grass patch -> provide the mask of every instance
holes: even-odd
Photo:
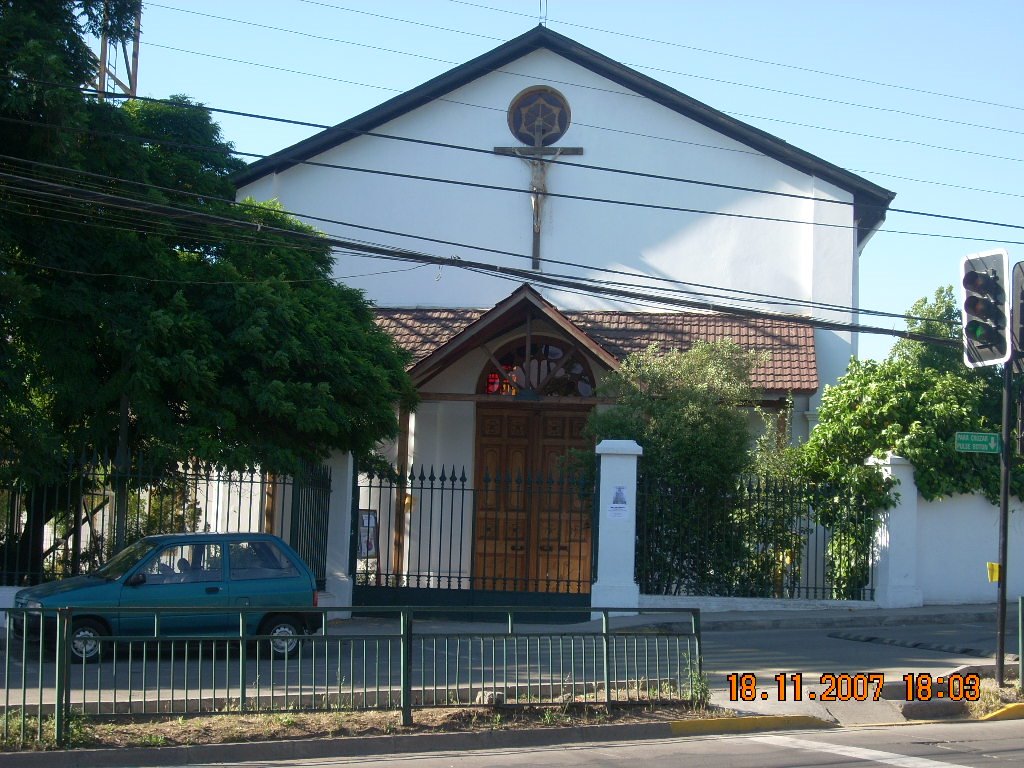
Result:
[[[69,724],[69,748],[129,748],[213,744],[312,738],[330,738],[404,734],[551,728],[618,723],[650,722],[733,715],[730,711],[679,704],[656,705],[645,702],[624,702],[606,706],[602,704],[577,704],[513,706],[505,705],[415,709],[412,726],[402,726],[400,713],[396,711],[352,711],[244,713],[237,712],[209,715],[181,716],[126,715],[100,718],[75,716]],[[50,735],[37,742],[29,728],[29,738],[24,744],[10,738],[2,747],[6,750],[54,750],[52,722],[44,722],[44,731]]]
[[[1000,688],[993,678],[983,677],[981,681],[981,696],[977,702],[967,702],[969,717],[977,719],[997,711],[1007,704],[1024,702],[1024,694],[1019,684],[1015,681],[1005,684]]]

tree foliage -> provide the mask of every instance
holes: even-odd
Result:
[[[749,588],[751,557],[744,538],[751,530],[736,524],[735,514],[739,475],[748,467],[749,432],[747,415],[742,408],[754,400],[749,376],[764,356],[746,351],[732,341],[696,343],[690,350],[662,353],[656,345],[629,357],[600,385],[599,393],[613,398],[616,404],[591,416],[587,426],[596,439],[634,439],[643,447],[641,488],[638,492],[638,579],[647,593],[732,594]]]
[[[950,286],[937,290],[932,300],[921,299],[909,310],[908,328],[956,343],[945,347],[901,339],[883,362],[853,360],[845,376],[823,394],[818,423],[804,449],[805,470],[811,478],[843,483],[856,489],[875,509],[892,506],[892,489],[875,468],[863,464],[868,458],[891,452],[904,457],[915,466],[915,481],[924,499],[934,499],[951,494],[981,492],[994,501],[998,496],[998,462],[993,456],[955,452],[954,437],[957,431],[998,432],[1001,428],[1001,380],[996,369],[968,369],[961,363],[959,347],[959,312]]]
[[[88,447],[107,448],[126,438],[129,447],[174,462],[193,455],[234,468],[257,464],[275,471],[290,471],[335,449],[365,453],[397,431],[396,405],[413,403],[414,393],[403,368],[407,358],[379,329],[362,294],[332,281],[333,258],[328,244],[274,204],[234,206],[231,174],[242,167],[206,110],[180,96],[163,103],[134,101],[120,107],[83,96],[79,89],[96,71],[83,35],[105,22],[115,36],[129,27],[131,4],[90,2],[8,0],[0,20],[0,143],[13,158],[0,163],[0,334],[0,439],[25,467],[43,468],[46,455]]]
[[[762,355],[746,351],[733,341],[708,342],[698,341],[687,351],[674,350],[663,353],[656,344],[626,358],[618,370],[610,373],[600,387],[600,394],[615,400],[614,407],[593,412],[587,426],[596,439],[635,439],[644,449],[642,463],[646,474],[669,482],[712,493],[733,487],[736,477],[747,467],[750,434],[747,417],[739,407],[752,403],[754,396],[749,379],[754,368],[764,360]]]

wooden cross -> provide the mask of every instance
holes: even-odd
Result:
[[[540,270],[540,253],[543,203],[547,193],[547,171],[551,161],[563,155],[583,155],[583,147],[555,147],[543,146],[544,140],[551,131],[548,124],[539,119],[533,127],[534,146],[508,147],[494,147],[495,154],[517,156],[529,163],[531,173],[532,239],[532,258],[531,269]]]

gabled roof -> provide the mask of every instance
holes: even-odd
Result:
[[[585,346],[610,368],[617,367],[617,361],[656,342],[665,350],[690,348],[696,340],[712,341],[731,339],[746,349],[769,352],[768,363],[754,371],[753,384],[761,393],[815,393],[819,387],[813,329],[808,325],[770,318],[746,318],[704,313],[664,313],[597,311],[558,311],[531,289],[525,286],[491,310],[471,309],[379,308],[375,310],[378,324],[412,355],[414,361],[410,371],[418,384],[435,374],[449,361],[481,341],[509,330],[522,321],[523,300],[540,309],[546,306],[556,314],[544,313],[578,339],[585,339]]]
[[[861,239],[884,220],[886,209],[895,193],[800,149],[776,137],[716,110],[672,88],[545,27],[539,26],[526,33],[421,85],[346,121],[253,163],[235,176],[236,185],[242,186],[311,158],[449,93],[454,90],[538,49],[547,49],[659,104],[800,171],[827,181],[853,194]]]

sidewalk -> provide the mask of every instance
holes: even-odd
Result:
[[[996,623],[996,606],[992,604],[932,605],[919,607],[886,609],[878,608],[852,609],[839,607],[822,609],[755,611],[701,612],[702,631],[721,631],[745,629],[791,629],[900,626],[938,624],[991,623],[994,634]],[[1017,627],[1017,611],[1015,602],[1007,609],[1007,627]]]
[[[991,673],[995,666],[996,614],[995,605],[949,605],[912,608],[851,610],[839,608],[803,611],[758,611],[702,614],[704,657],[714,704],[747,714],[814,717],[840,725],[864,725],[959,716],[963,710],[962,701],[950,701],[948,687],[939,698],[937,679],[953,673]],[[1007,614],[1004,669],[1007,679],[1017,678],[1018,622],[1016,604]],[[850,675],[883,675],[886,683],[882,699],[874,702],[874,686],[856,693],[868,693],[868,701],[855,700]],[[935,689],[928,701],[907,701],[905,674],[927,674]],[[751,701],[739,700],[740,692],[729,684],[729,674],[753,673],[758,685]],[[839,690],[833,690],[835,701],[822,702],[822,675],[845,677]],[[785,673],[784,700],[779,701],[779,673]],[[793,674],[800,677],[799,702],[794,697]]]

